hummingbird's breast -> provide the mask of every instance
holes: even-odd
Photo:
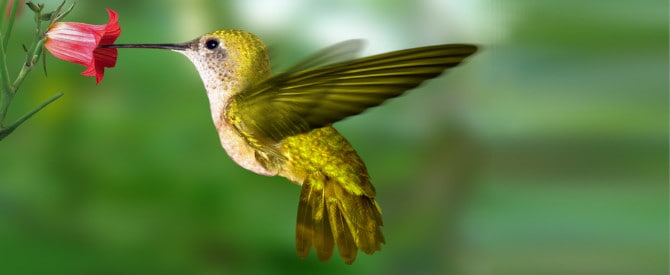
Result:
[[[219,136],[221,144],[231,159],[244,168],[258,174],[269,176],[276,175],[276,172],[268,171],[256,158],[256,151],[239,133],[231,123],[225,119],[225,113],[232,97],[245,84],[237,78],[232,70],[236,65],[234,62],[230,61],[219,66],[201,62],[193,62],[199,72],[207,93],[213,122]],[[212,66],[217,66],[218,70],[212,70]],[[185,54],[192,59],[196,58]]]
[[[214,119],[215,126],[219,135],[222,147],[224,148],[229,157],[239,165],[244,168],[258,174],[268,176],[273,176],[277,174],[277,172],[269,170],[256,159],[256,150],[235,130],[234,126],[229,123],[223,118],[219,117],[219,119]]]

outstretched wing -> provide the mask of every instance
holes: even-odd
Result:
[[[422,47],[392,52],[315,68],[307,68],[303,70],[289,70],[234,96],[229,106],[228,116],[247,132],[258,138],[269,138],[275,141],[279,141],[288,136],[295,135],[328,125],[366,110],[419,85],[424,81],[440,75],[444,70],[458,65],[467,57],[476,51],[476,45],[452,44]],[[314,63],[309,61],[300,63],[295,68],[303,68]]]
[[[294,65],[284,71],[283,74],[292,74],[304,70],[321,66],[331,65],[332,64],[351,60],[357,57],[363,47],[364,41],[360,39],[353,39],[351,40],[346,40],[330,46],[316,52]]]

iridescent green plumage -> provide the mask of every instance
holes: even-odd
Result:
[[[263,175],[280,175],[302,186],[298,210],[296,233],[297,252],[300,257],[306,257],[313,246],[319,259],[323,261],[331,258],[335,245],[346,264],[353,263],[358,250],[371,254],[378,250],[385,241],[380,229],[382,225],[381,210],[375,200],[375,190],[370,181],[365,165],[346,139],[332,127],[333,123],[366,110],[419,85],[426,80],[440,75],[444,70],[457,65],[476,51],[476,46],[460,44],[431,46],[398,51],[348,61],[360,48],[360,41],[352,40],[330,47],[295,65],[286,71],[271,77],[266,47],[256,36],[245,31],[223,30],[207,34],[187,43],[175,44],[115,45],[121,47],[166,48],[184,53],[196,66],[205,85],[210,102],[212,116],[223,146],[232,159],[245,168]]]
[[[465,57],[475,52],[476,48],[470,45],[439,45],[405,50],[317,67],[321,62],[328,62],[345,52],[336,47],[323,51],[297,66],[257,85],[253,85],[233,97],[227,113],[230,119],[241,123],[236,128],[245,135],[252,136],[254,140],[266,140],[257,149],[269,158],[263,163],[279,167],[279,174],[302,185],[298,214],[296,238],[298,254],[302,257],[307,256],[311,247],[315,247],[319,259],[326,260],[331,256],[334,244],[338,246],[340,254],[346,263],[351,263],[355,259],[357,249],[370,254],[380,249],[385,240],[380,230],[382,224],[381,211],[374,199],[375,193],[364,164],[351,146],[330,124],[378,105],[389,98],[397,96],[429,79],[441,74],[444,69],[458,65]]]
[[[355,260],[357,248],[369,254],[380,249],[384,239],[380,229],[382,225],[381,212],[375,200],[375,190],[371,184],[364,164],[350,145],[333,127],[328,126],[310,131],[309,133],[288,137],[282,143],[280,151],[285,153],[287,161],[279,175],[303,178],[298,213],[296,233],[297,250],[300,257],[307,257],[311,246],[315,247],[318,258],[322,260],[330,259],[334,244],[338,245],[340,254],[347,264]]]
[[[435,77],[440,74],[447,68],[458,65],[463,59],[476,51],[476,47],[469,45],[439,45],[399,51],[318,67],[282,73],[258,85],[251,87],[235,96],[233,100],[240,112],[239,117],[253,131],[277,141],[285,137],[305,132],[311,129],[325,126],[380,104],[388,98],[395,97],[417,86],[427,79]]]

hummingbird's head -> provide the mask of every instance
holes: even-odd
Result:
[[[201,36],[188,42],[175,44],[123,44],[105,45],[101,47],[128,48],[144,48],[167,49],[184,54],[196,67],[208,92],[223,92],[232,95],[242,90],[249,85],[253,85],[269,77],[270,73],[269,59],[266,46],[258,37],[251,33],[240,30],[218,30]]]
[[[257,83],[268,77],[270,73],[269,59],[266,46],[258,37],[248,32],[239,30],[221,30],[203,35],[185,44],[185,50],[179,51],[190,59],[198,71],[207,89],[219,89],[228,90],[235,93],[247,86]]]

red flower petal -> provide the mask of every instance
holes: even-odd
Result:
[[[97,48],[100,44],[111,44],[117,39],[121,32],[118,22],[118,14],[111,9],[107,9],[110,18],[106,25],[96,25],[74,22],[61,22],[53,24],[46,33],[47,38],[44,46],[56,57],[68,61],[88,67],[81,75],[90,76],[96,76],[96,85],[101,81],[104,74],[104,67],[115,67],[118,54],[117,49]]]

